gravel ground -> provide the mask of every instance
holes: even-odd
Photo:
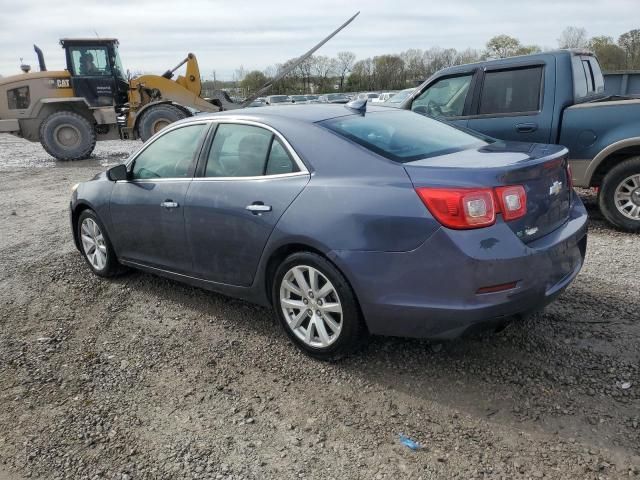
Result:
[[[136,271],[109,281],[92,276],[70,239],[67,206],[70,186],[121,160],[140,143],[101,142],[91,161],[55,164],[39,146],[0,134],[0,189],[6,202],[0,213],[0,478],[87,479],[216,479],[311,478],[315,479],[478,478],[640,478],[640,295],[637,266],[640,253],[639,237],[612,230],[596,211],[593,197],[584,192],[592,217],[587,262],[575,284],[543,312],[500,333],[439,344],[416,340],[374,337],[360,353],[338,363],[318,363],[295,350],[265,309]],[[416,440],[424,447],[414,452],[398,442],[400,432]]]

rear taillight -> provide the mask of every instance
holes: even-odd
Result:
[[[519,185],[515,186],[495,187],[496,196],[504,219],[506,221],[514,220],[525,215],[527,210],[527,199],[525,190],[523,186]]]
[[[491,225],[495,222],[496,210],[492,189],[441,189],[420,187],[415,189],[423,202],[432,214],[442,225],[454,229],[467,229],[478,228]]]
[[[527,199],[524,187],[518,185],[502,187],[475,189],[418,187],[416,192],[434,217],[444,226],[454,229],[471,229],[489,226],[495,223],[497,213],[502,213],[505,221],[513,220],[525,216],[527,209]]]

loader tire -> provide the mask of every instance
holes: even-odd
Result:
[[[59,111],[48,116],[42,123],[40,127],[40,141],[44,149],[52,156],[58,160],[79,160],[88,158],[94,150],[96,143],[96,133],[92,124],[84,117],[76,113],[69,111]]]
[[[165,104],[161,104],[156,106],[151,107],[143,113],[138,126],[138,135],[144,143],[155,134],[170,124],[181,119],[186,118],[187,115],[180,109],[172,105]]]

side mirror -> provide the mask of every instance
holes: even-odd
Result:
[[[109,180],[113,181],[124,180],[128,180],[128,171],[126,165],[120,164],[109,169],[106,173]]]

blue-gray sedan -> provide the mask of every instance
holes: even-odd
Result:
[[[74,241],[95,274],[108,277],[129,266],[273,308],[288,335],[303,351],[320,358],[332,358],[350,351],[366,333],[451,339],[467,331],[498,326],[510,319],[542,308],[574,281],[585,256],[587,212],[570,185],[566,148],[551,145],[508,143],[473,134],[408,111],[369,106],[365,113],[342,105],[312,105],[243,110],[189,118],[160,131],[125,163],[74,187],[70,208]]]

